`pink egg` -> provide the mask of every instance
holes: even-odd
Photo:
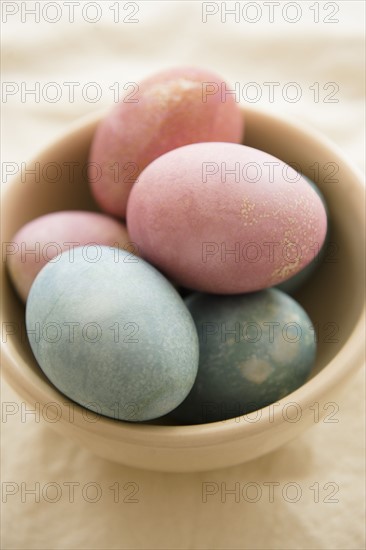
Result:
[[[160,73],[127,90],[127,97],[114,108],[99,125],[95,134],[90,153],[89,181],[96,201],[105,212],[124,218],[129,194],[140,173],[148,164],[161,155],[173,149],[187,144],[205,141],[241,142],[243,135],[243,117],[233,94],[224,94],[230,88],[221,77],[206,70],[195,68],[178,68]]]
[[[313,259],[325,239],[327,221],[325,209],[317,193],[296,171],[275,157],[248,146],[225,143],[200,143],[182,147],[159,157],[144,170],[132,191],[128,205],[127,222],[130,237],[138,244],[141,255],[183,286],[206,292],[225,294],[249,292],[276,285],[298,272]]]
[[[93,245],[107,245],[119,248],[124,248],[132,253],[137,254],[137,248],[130,241],[125,225],[107,215],[83,211],[61,211],[42,216],[27,223],[14,236],[11,243],[6,243],[5,252],[8,270],[13,283],[20,297],[25,302],[35,277],[46,263],[53,260],[60,253],[68,250],[71,258],[73,248],[80,246],[85,246],[85,254],[93,258],[98,252]],[[89,252],[87,245],[90,245]]]

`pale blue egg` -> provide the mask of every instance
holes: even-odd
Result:
[[[186,303],[195,322],[199,338],[200,354],[198,373],[194,386],[186,399],[171,415],[182,423],[201,423],[222,420],[243,415],[275,402],[289,394],[303,384],[308,377],[315,360],[316,348],[314,332],[310,318],[299,304],[292,297],[274,288],[254,293],[230,296],[222,296],[197,293],[187,298]]]
[[[195,380],[198,364],[198,337],[192,318],[182,299],[169,281],[148,263],[122,250],[99,246],[94,249],[75,248],[73,262],[69,252],[65,252],[43,268],[32,285],[26,308],[26,327],[33,352],[41,368],[52,383],[64,394],[82,406],[106,416],[123,420],[144,421],[164,415],[179,405],[187,395]]]

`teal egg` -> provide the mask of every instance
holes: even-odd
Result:
[[[277,289],[271,288],[255,293],[231,296],[222,296],[196,293],[185,300],[195,322],[199,339],[200,357],[197,377],[191,392],[185,400],[172,414],[175,419],[187,424],[218,421],[252,412],[277,401],[302,385],[308,377],[315,360],[316,348],[314,332],[310,318],[299,304],[291,297]]]
[[[122,250],[97,245],[93,253],[84,247],[75,248],[73,254],[65,252],[46,265],[37,276],[31,288],[26,307],[26,326],[29,340],[36,359],[46,376],[60,391],[80,405],[106,416],[122,420],[141,421],[153,419],[168,413],[184,400],[194,383],[198,366],[198,337],[192,318],[182,299],[170,282],[148,263]]]
[[[306,283],[324,259],[327,246],[329,242],[329,213],[325,199],[319,188],[311,179],[304,175],[302,176],[316,192],[322,201],[324,206],[328,221],[327,226],[327,232],[323,244],[319,248],[319,250],[314,249],[314,259],[300,271],[293,276],[279,284],[275,287],[281,290],[292,295],[305,283]]]

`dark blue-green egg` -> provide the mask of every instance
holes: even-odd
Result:
[[[323,244],[318,249],[314,247],[314,259],[300,271],[275,287],[289,294],[294,294],[312,275],[317,268],[322,262],[324,260],[325,252],[329,242],[329,213],[325,199],[319,188],[311,179],[304,175],[302,177],[307,181],[316,192],[322,201],[324,206],[328,221],[327,226],[327,232]]]
[[[295,390],[307,380],[315,359],[316,347],[313,327],[310,319],[301,306],[291,297],[277,289],[271,288],[256,293],[228,296],[203,294],[197,293],[187,298],[186,303],[192,315],[198,332],[200,353],[198,373],[193,387],[187,398],[171,415],[182,423],[202,423],[222,420],[243,415],[273,403]]]
[[[73,253],[65,252],[47,264],[36,277],[28,298],[26,312],[26,324],[29,340],[36,359],[44,373],[59,390],[77,403],[100,414],[117,419],[136,421],[150,420],[166,414],[180,404],[188,394],[194,382],[198,366],[198,337],[192,318],[184,302],[170,282],[147,262],[119,249],[98,246],[92,251],[83,247],[75,248]]]

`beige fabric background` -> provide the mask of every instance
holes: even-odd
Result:
[[[102,460],[53,432],[49,425],[37,422],[33,414],[22,418],[21,412],[2,418],[2,548],[15,549],[323,549],[359,550],[365,547],[364,374],[359,372],[337,403],[336,422],[318,422],[305,434],[279,450],[258,460],[231,469],[195,474],[159,474],[129,468]],[[216,71],[232,83],[257,82],[263,94],[257,105],[290,114],[313,125],[339,144],[355,164],[364,168],[364,2],[299,3],[303,13],[297,23],[287,23],[282,15],[283,3],[276,10],[273,24],[269,22],[268,8],[261,2],[262,16],[257,23],[247,23],[242,16],[237,24],[232,16],[221,22],[219,13],[202,22],[202,3],[182,2],[138,2],[137,23],[114,23],[110,8],[116,2],[98,2],[103,15],[98,23],[89,23],[79,16],[87,1],[75,6],[75,22],[68,23],[68,7],[58,1],[62,17],[57,23],[34,22],[34,16],[24,14],[26,21],[21,22],[21,3],[31,9],[35,2],[2,2],[18,7],[20,11],[2,24],[3,46],[2,62],[3,80],[31,88],[39,81],[42,91],[47,82],[58,82],[63,92],[61,99],[53,104],[41,97],[38,103],[30,95],[22,99],[20,92],[2,99],[2,161],[20,162],[27,160],[80,116],[113,103],[112,85],[136,81],[157,70],[180,64],[196,64]],[[241,494],[239,503],[232,494],[218,493],[202,501],[203,482],[224,483],[228,490],[238,484]],[[100,84],[103,96],[95,103],[86,102],[80,91],[91,80]],[[291,103],[282,99],[281,92],[288,82],[297,82],[303,94],[298,102]],[[2,401],[24,409],[24,405],[7,385],[2,383]],[[330,81],[339,86],[335,103],[324,103],[325,96],[335,88],[323,88]],[[70,102],[64,82],[79,82],[74,102]],[[265,82],[279,82],[274,102],[269,102]],[[135,9],[120,2],[121,20]],[[319,102],[315,102],[312,87],[318,81],[320,93]],[[26,492],[37,484],[40,489],[40,499]],[[62,490],[58,502],[50,502],[55,496],[55,482]],[[136,502],[127,502],[129,493],[137,486]],[[319,5],[319,23],[314,22],[313,4]],[[339,23],[322,23],[326,16],[339,19]],[[57,15],[51,6],[45,15],[49,20]],[[113,488],[120,487],[119,501],[115,502]],[[76,483],[74,497],[70,498],[70,482]],[[287,18],[295,18],[294,8],[288,8]],[[95,487],[99,487],[100,499],[94,503]],[[16,494],[6,495],[12,481]],[[86,14],[89,19],[96,15],[91,6]],[[270,483],[277,483],[270,499]],[[254,18],[254,11],[247,11],[247,18]]]

